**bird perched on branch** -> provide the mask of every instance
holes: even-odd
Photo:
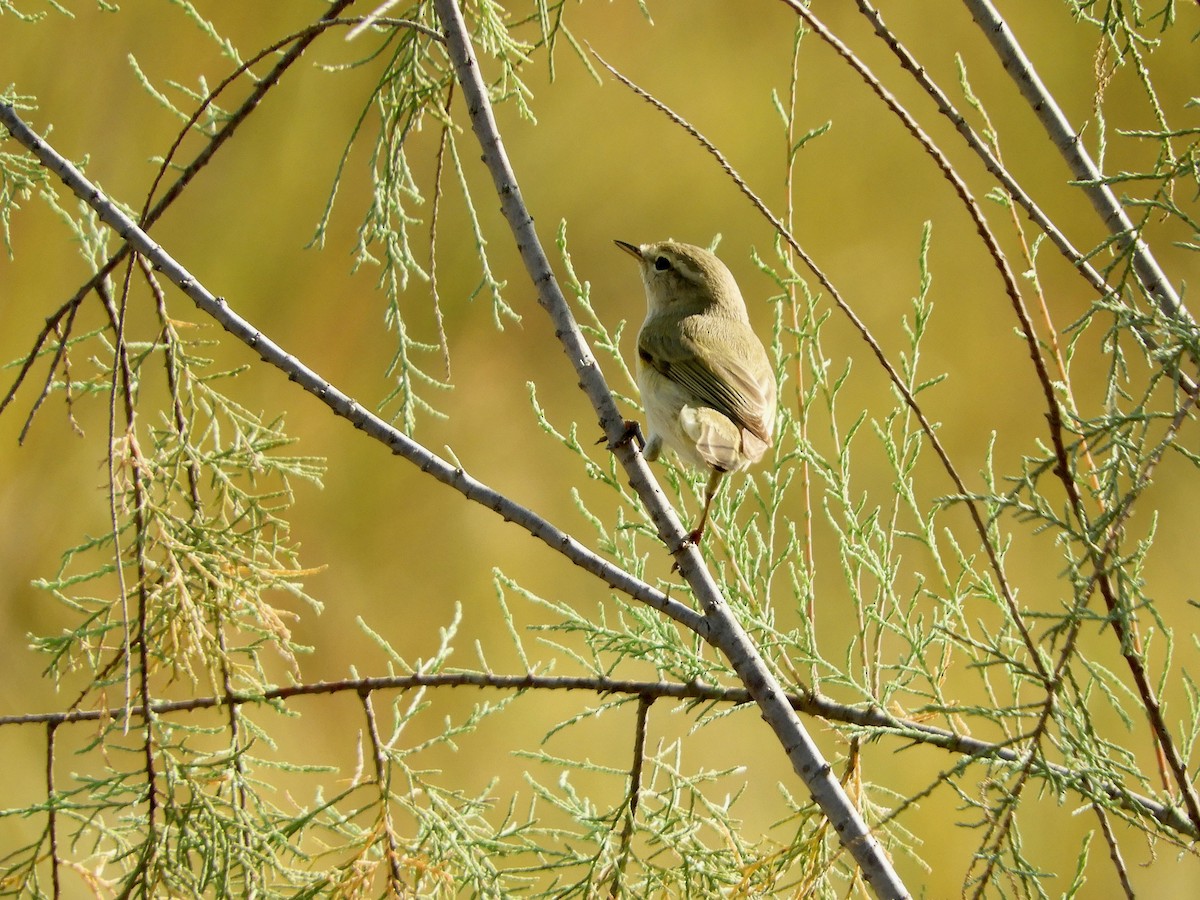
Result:
[[[758,462],[772,445],[777,403],[777,385],[767,352],[751,328],[745,304],[731,272],[712,252],[696,246],[670,241],[638,245],[618,240],[615,244],[639,260],[649,310],[638,336],[637,378],[649,431],[643,452],[646,460],[656,460],[664,446],[672,450],[683,463],[709,472],[703,511],[690,540],[698,543],[703,533],[713,499],[724,475]]]

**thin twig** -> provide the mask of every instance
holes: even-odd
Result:
[[[364,709],[376,775],[376,785],[379,793],[382,824],[385,833],[391,893],[401,897],[405,893],[400,862],[400,854],[391,814],[390,769],[385,752],[384,743],[380,735],[372,701],[372,694],[370,690],[359,690],[359,696]]]
[[[430,214],[429,245],[429,283],[436,328],[447,381],[451,379],[451,366],[449,346],[444,323],[442,304],[438,289],[437,270],[437,231],[442,191],[442,177],[451,123],[447,120],[443,124],[436,159],[436,164]],[[452,81],[448,89],[444,107],[448,116],[453,94],[454,85]]]
[[[373,676],[287,685],[260,692],[242,691],[177,700],[155,700],[151,710],[156,717],[223,707],[227,705],[270,704],[305,697],[381,691],[468,687],[518,692],[538,690],[584,691],[601,695],[627,695],[641,698],[744,705],[754,701],[746,687],[723,687],[698,682],[639,681],[596,676],[501,675],[481,672],[433,673],[416,672],[404,675]],[[874,739],[890,736],[908,743],[936,747],[963,757],[962,764],[972,761],[1021,766],[1028,755],[1009,746],[1016,742],[992,743],[914,720],[897,718],[876,707],[860,707],[839,703],[823,695],[787,693],[784,700],[797,712],[853,728]],[[1166,831],[1191,840],[1200,840],[1200,832],[1175,808],[1126,790],[1120,785],[1096,782],[1093,778],[1063,765],[1035,759],[1035,772],[1090,797],[1104,799],[1136,816],[1153,818]],[[0,715],[0,728],[33,725],[60,725],[112,721],[124,716],[142,717],[142,709],[135,707],[129,710],[101,708],[7,715]]]
[[[636,829],[636,817],[642,789],[642,776],[646,747],[646,735],[649,710],[655,699],[652,695],[639,694],[634,740],[633,757],[630,771],[628,796],[624,813],[620,849],[615,867],[609,896],[615,900],[622,895],[622,885],[631,851],[633,834]]]
[[[18,445],[23,445],[39,410],[53,390],[55,374],[61,364],[63,368],[63,381],[68,400],[68,408],[71,408],[71,388],[68,350],[70,333],[79,307],[77,303],[63,306],[49,317],[30,354],[26,357],[22,367],[8,393],[0,404],[1,413],[14,396],[17,389],[34,362],[49,333],[53,331],[57,340],[57,346],[39,394],[32,404],[18,437]],[[77,433],[81,432],[71,413],[70,417]],[[62,319],[65,314],[66,322],[62,325]]]
[[[784,220],[790,233],[794,225],[795,125],[800,65],[800,48],[804,30],[798,22],[793,40],[786,122],[785,170],[784,197],[786,206]],[[799,442],[803,446],[809,443],[808,409],[804,402],[808,374],[803,358],[796,286],[796,279],[790,279],[787,288],[793,330],[796,336],[796,364],[795,368],[797,408],[796,415]],[[806,455],[800,462],[801,493],[802,499],[803,559],[808,572],[815,572],[815,542],[813,534],[814,515],[812,493],[813,475],[809,459]],[[818,611],[815,592],[810,592],[805,612],[809,628],[815,631]],[[815,661],[810,678],[815,684]],[[789,268],[793,265],[789,257]],[[789,252],[794,253],[789,244]]]
[[[47,806],[47,827],[50,857],[52,893],[56,900],[61,896],[60,872],[61,862],[58,851],[57,817],[58,797],[54,772],[56,731],[61,723],[51,721],[46,723],[46,764],[45,771]]]
[[[122,643],[120,655],[124,668],[123,682],[128,706],[132,680],[132,644],[130,624],[129,595],[121,549],[121,507],[118,488],[118,468],[127,468],[135,490],[140,490],[140,473],[136,464],[136,440],[133,428],[135,409],[132,396],[134,377],[124,340],[124,304],[119,310],[114,304],[105,283],[97,286],[97,293],[108,315],[114,336],[114,348],[108,414],[108,449],[106,457],[109,512],[115,562],[115,570],[122,620]],[[121,442],[127,447],[123,463],[117,460],[118,431],[118,415],[117,406],[119,398],[124,400],[125,426]],[[141,635],[145,635],[144,603],[140,608]],[[139,578],[138,585],[139,597],[144,597],[144,585]],[[135,541],[140,542],[141,529],[137,526]],[[126,269],[126,290],[132,270]],[[140,515],[140,504],[136,504],[135,516]],[[143,697],[143,704],[148,703],[148,697]]]
[[[1136,896],[1130,881],[1128,871],[1124,861],[1114,832],[1104,809],[1094,804],[1093,809],[1098,819],[1103,836],[1108,847],[1110,858],[1117,873],[1118,879],[1124,893],[1128,900],[1133,900]]]

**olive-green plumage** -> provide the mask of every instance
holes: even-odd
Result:
[[[728,268],[712,253],[699,247],[670,241],[638,245],[616,240],[617,245],[639,260],[649,308],[638,337],[637,378],[646,414],[648,433],[645,458],[655,460],[664,446],[674,451],[683,463],[710,471],[704,509],[692,539],[698,540],[703,531],[712,499],[725,472],[741,470],[760,460],[773,442],[777,386],[766,350],[751,329],[743,298]]]

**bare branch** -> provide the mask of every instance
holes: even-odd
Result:
[[[256,351],[263,360],[277,368],[351,424],[445,484],[522,527],[579,566],[605,581],[608,585],[663,612],[704,638],[710,627],[703,616],[638,579],[587,548],[543,518],[453,466],[350,398],[286,351],[233,310],[225,299],[214,295],[129,218],[70,163],[26,126],[10,105],[0,103],[0,122],[83,200],[93,206],[105,222],[193,300],[199,308],[219,322],[225,330]]]
[[[640,681],[602,677],[511,675],[469,672],[415,672],[403,675],[373,676],[287,685],[256,693],[242,691],[178,700],[157,700],[152,703],[152,715],[159,717],[232,705],[268,704],[305,697],[354,693],[362,697],[380,691],[467,687],[518,692],[527,690],[582,691],[599,694],[637,696],[645,705],[658,699],[744,705],[754,701],[745,687],[723,687],[697,682]],[[960,755],[964,761],[999,762],[1018,767],[1029,765],[1028,755],[1004,743],[992,743],[914,720],[894,717],[877,708],[849,706],[822,695],[787,693],[784,700],[799,713],[852,727],[857,734],[876,739],[887,735],[914,744],[930,745]],[[1093,777],[1058,764],[1035,759],[1029,769],[1034,774],[1051,778],[1089,797],[1101,797],[1134,816],[1153,818],[1164,830],[1192,840],[1200,839],[1200,833],[1177,809],[1113,784],[1099,784]],[[0,728],[27,725],[42,725],[57,728],[63,725],[111,721],[127,715],[142,717],[141,707],[127,708],[76,709],[59,712],[0,715]]]
[[[963,0],[973,18],[998,55],[1006,72],[1012,78],[1070,168],[1074,177],[1083,189],[1120,248],[1131,253],[1134,269],[1142,285],[1166,316],[1179,319],[1194,330],[1195,322],[1148,246],[1140,239],[1139,232],[1081,141],[1080,133],[1072,127],[1058,103],[1046,87],[1007,23],[989,0]]]
[[[1004,187],[1013,201],[1019,205],[1073,267],[1096,292],[1099,297],[1111,295],[1114,290],[1083,253],[1079,251],[1026,191],[987,144],[970,126],[939,86],[886,25],[877,9],[867,0],[857,0],[859,7],[878,35],[899,59],[901,64],[936,103],[939,111],[951,122],[967,144],[983,162],[986,168]],[[1200,392],[1200,386],[1186,373],[1176,370],[1171,374],[1188,394],[1194,395]],[[1147,329],[1138,324],[1134,331],[1149,351],[1157,350],[1157,342]]]

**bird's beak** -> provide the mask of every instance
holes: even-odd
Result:
[[[614,240],[614,243],[621,249],[629,253],[641,262],[643,257],[640,249],[638,245],[619,240]]]

